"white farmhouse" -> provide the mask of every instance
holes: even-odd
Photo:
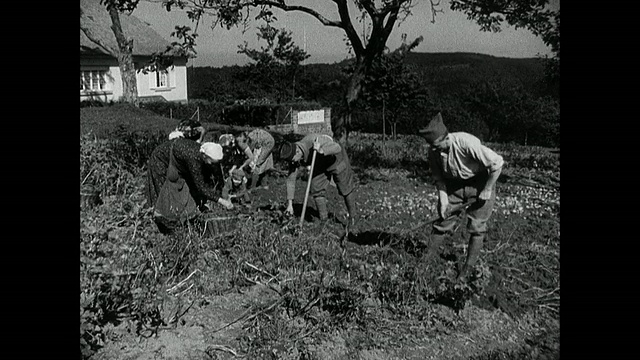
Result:
[[[117,59],[109,55],[107,51],[95,42],[89,39],[81,28],[80,33],[80,101],[87,100],[116,101],[123,95],[123,88],[120,70]],[[187,101],[187,57],[175,57],[173,62],[174,66],[160,72],[136,73],[139,100],[161,100],[183,102]],[[133,58],[136,69],[143,68],[149,61],[152,53],[163,51],[171,44],[146,23],[132,15],[120,14],[122,29],[127,38],[133,38]],[[110,27],[112,23],[109,14],[104,6],[99,4],[99,0],[80,0],[81,9],[89,19],[82,24],[90,27],[92,37],[114,49],[118,48],[115,36]]]

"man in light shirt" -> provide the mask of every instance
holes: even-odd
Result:
[[[429,163],[438,193],[438,211],[440,219],[433,224],[433,231],[428,249],[430,258],[436,254],[446,235],[452,232],[458,220],[462,208],[448,216],[447,211],[450,205],[453,208],[476,197],[476,201],[467,208],[466,213],[468,219],[467,228],[470,234],[469,244],[465,263],[459,271],[458,278],[464,278],[468,272],[477,262],[487,230],[487,222],[490,217],[495,201],[495,184],[500,174],[504,162],[502,157],[492,150],[482,144],[478,138],[465,132],[457,132],[449,133],[443,121],[439,112],[425,128],[419,131],[420,135],[425,138],[430,147],[428,157]]]

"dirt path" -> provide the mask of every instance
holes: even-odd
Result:
[[[242,294],[232,294],[212,298],[203,304],[193,307],[176,328],[159,331],[158,336],[147,338],[124,337],[119,341],[109,343],[95,355],[93,359],[110,359],[139,360],[162,359],[167,360],[232,359],[242,355],[239,351],[238,337],[242,334],[243,321],[228,325],[243,315],[247,310],[246,305],[252,301],[275,301],[272,291],[262,286],[255,286]],[[317,345],[310,347],[318,359],[324,360],[360,358],[385,360],[398,359],[468,359],[475,355],[500,351],[506,352],[520,349],[525,340],[540,332],[530,314],[517,321],[499,311],[487,311],[471,305],[465,308],[459,315],[471,324],[471,328],[467,333],[435,334],[431,337],[413,341],[413,345],[394,348],[354,351],[346,345],[348,334],[341,332],[329,334],[329,339]],[[452,312],[447,307],[440,305],[440,312]],[[276,349],[273,357],[285,359],[293,357],[279,357]]]

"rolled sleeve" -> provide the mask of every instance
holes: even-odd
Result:
[[[504,163],[503,157],[498,154],[494,151],[487,147],[481,144],[478,154],[478,158],[490,172],[493,172],[501,169]]]

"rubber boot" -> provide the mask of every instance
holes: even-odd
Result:
[[[344,197],[346,207],[347,207],[348,214],[346,232],[348,235],[349,233],[356,234],[359,232],[357,221],[358,217],[357,212],[355,205],[354,195],[353,192],[348,195]]]
[[[325,224],[328,219],[327,200],[325,197],[317,197],[313,200],[315,200],[316,205],[319,215],[320,221]]]
[[[469,243],[467,251],[467,256],[465,264],[462,267],[459,273],[458,278],[465,278],[468,274],[470,270],[474,267],[480,255],[480,251],[483,245],[484,235],[476,234],[470,235]]]
[[[259,178],[259,176],[255,170],[251,175],[251,181],[249,187],[249,189],[255,189],[257,186]]]

